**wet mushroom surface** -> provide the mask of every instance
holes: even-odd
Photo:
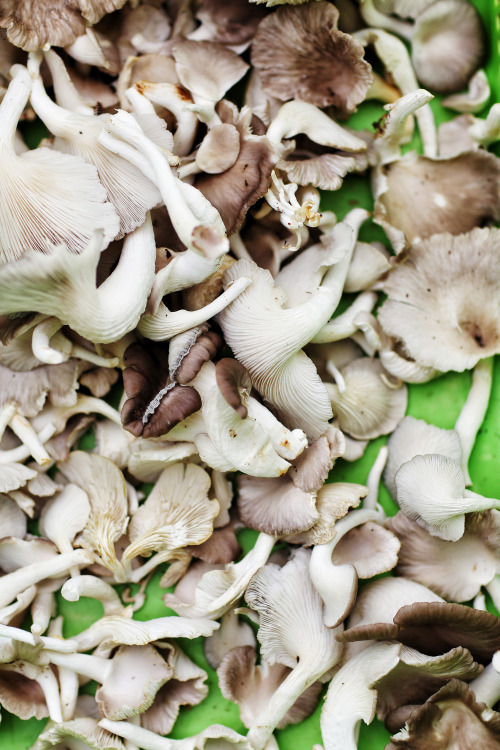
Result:
[[[500,85],[492,3],[486,0],[341,0],[334,2],[255,0],[175,2],[156,0],[76,0],[62,10],[61,0],[0,1],[0,188],[0,745],[19,750],[80,748],[186,750],[389,750],[400,748],[500,747],[500,276],[500,119]]]

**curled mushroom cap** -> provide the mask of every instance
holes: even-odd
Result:
[[[389,297],[379,311],[378,319],[387,333],[401,341],[407,354],[419,363],[444,371],[469,369],[482,359],[500,351],[500,310],[497,303],[500,286],[500,229],[477,228],[468,233],[454,237],[448,234],[434,235],[411,249],[408,260],[390,273],[384,287]]]
[[[483,56],[484,40],[484,32],[479,14],[472,4],[463,0],[438,0],[417,16],[412,38],[412,61],[418,78],[423,86],[440,93],[458,91],[463,88],[479,66]]]
[[[242,402],[241,394],[239,388],[244,389],[249,393],[251,389],[252,385],[250,376],[244,366],[236,360],[225,358],[217,363],[215,372],[218,387],[225,400],[236,412],[240,418],[245,419],[248,414],[248,409]]]
[[[163,345],[149,344],[147,348],[143,344],[135,343],[127,348],[124,357],[124,383],[125,391],[129,397],[122,408],[122,420],[126,430],[137,436],[156,437],[165,434],[177,424],[201,407],[201,398],[194,388],[182,386],[170,380],[168,374],[169,370],[167,348]]]
[[[371,67],[363,58],[363,48],[349,35],[339,31],[337,27],[339,13],[335,7],[326,2],[313,2],[297,8],[281,7],[261,21],[252,46],[252,63],[260,74],[264,90],[284,101],[294,97],[322,107],[333,105],[340,111],[352,112],[364,98],[372,80]],[[280,42],[278,49],[275,42],[278,38]]]

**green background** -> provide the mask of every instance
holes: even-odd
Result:
[[[240,720],[238,707],[223,698],[218,688],[216,673],[208,666],[203,653],[202,638],[191,641],[181,638],[181,645],[191,658],[208,672],[209,695],[201,705],[182,710],[170,737],[179,739],[197,733],[209,724],[222,723],[244,734],[246,730]],[[468,393],[472,376],[467,373],[449,373],[426,384],[409,386],[409,401],[407,413],[444,428],[452,428]],[[500,360],[496,357],[492,394],[486,418],[477,438],[469,465],[474,490],[486,496],[500,498],[499,472],[500,460]],[[491,42],[486,67],[492,91],[490,105],[500,99],[499,51],[500,3],[495,0],[475,0],[474,4],[481,14]],[[355,205],[372,210],[373,204],[368,178],[352,174],[346,178],[340,191],[323,195],[322,209],[332,209],[340,219]],[[47,722],[34,719],[23,722],[3,709],[0,727],[0,748],[16,750],[28,750]],[[319,722],[321,701],[312,716],[298,725],[275,731],[280,750],[310,750],[314,743],[322,743]],[[65,625],[64,636],[70,637],[84,629],[103,614],[101,605],[93,599],[82,599],[75,604],[58,597],[58,613],[64,616]],[[365,482],[370,468],[386,438],[380,438],[370,443],[362,459],[353,463],[338,461],[331,474],[331,481]],[[146,603],[135,615],[137,619],[143,620],[175,613],[165,607],[161,597],[165,591],[158,586],[163,569],[158,570],[148,585]],[[381,723],[376,720],[368,727],[362,723],[358,750],[383,750],[389,739],[389,734]],[[382,105],[367,101],[347,123],[356,129],[369,128],[383,113]],[[379,228],[367,222],[361,233],[361,240],[385,239]],[[452,118],[456,114],[442,108],[437,97],[431,104],[438,122]],[[387,512],[393,514],[397,508],[383,485],[378,498]],[[248,530],[238,536],[245,553],[253,545],[256,533]],[[30,125],[24,136],[31,147],[39,137],[36,126]],[[411,147],[419,147],[417,135]],[[96,687],[91,684],[84,689],[91,690]],[[90,447],[88,440],[82,447]]]

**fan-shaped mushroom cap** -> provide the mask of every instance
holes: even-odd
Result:
[[[444,159],[433,159],[411,152],[404,157],[383,167],[383,188],[377,198],[374,213],[374,220],[385,228],[396,247],[406,238],[406,243],[411,243],[416,239],[425,239],[436,233],[447,232],[456,235],[472,230],[476,226],[494,222],[500,218],[500,161],[493,155],[484,151],[469,151]]]
[[[278,536],[289,535],[311,528],[317,521],[319,516],[315,506],[315,498],[313,494],[307,493],[295,486],[288,477],[282,477],[278,479],[256,478],[242,475],[238,479],[238,508],[241,519],[246,526]]]
[[[494,509],[483,514],[472,514],[467,517],[464,536],[452,544],[437,537],[431,535],[418,524],[408,518],[401,512],[386,522],[387,527],[399,538],[401,545],[398,557],[397,573],[426,586],[448,600],[459,602],[469,601],[479,593],[481,586],[488,584],[494,577],[499,567],[500,513]]]
[[[484,32],[479,14],[472,4],[463,0],[437,0],[417,16],[412,36],[412,61],[418,78],[423,86],[440,93],[458,91],[464,87],[479,66],[484,53]]]
[[[389,438],[387,445],[389,452],[383,478],[386,485],[393,498],[396,499],[396,492],[395,475],[402,465],[416,456],[433,453],[448,457],[454,461],[460,463],[462,456],[462,448],[458,434],[455,430],[447,430],[439,428],[422,420],[405,415]]]
[[[382,377],[385,373],[384,369],[379,360],[362,357],[354,360],[346,365],[341,372],[345,385],[345,389],[338,386],[327,384],[333,410],[341,429],[357,439],[371,439],[392,431],[405,414],[407,403],[407,388],[403,383],[396,387],[389,387]]]
[[[269,665],[266,661],[256,666],[256,652],[252,645],[235,647],[225,656],[217,670],[220,690],[226,699],[231,700],[239,705],[241,718],[246,727],[251,727],[258,719],[259,715],[268,703],[283,680],[289,674],[290,669],[280,664]],[[281,729],[291,724],[296,724],[308,717],[316,707],[322,683],[318,681],[310,686],[299,698],[284,716],[276,728]]]
[[[192,94],[200,96],[214,103],[218,102],[224,95],[246,72],[249,66],[236,53],[215,42],[183,40],[175,40],[172,53],[175,60],[177,73],[181,82]]]
[[[351,36],[337,30],[338,10],[328,2],[314,2],[295,8],[281,7],[261,21],[252,46],[252,62],[262,79],[262,85],[265,91],[285,101],[294,97],[322,107],[332,105],[342,112],[352,112],[364,98],[372,80],[371,67],[363,58],[363,48]],[[278,38],[280,42],[278,49],[275,42]]]
[[[379,311],[378,318],[387,333],[401,341],[406,353],[419,363],[442,371],[453,370],[460,371],[471,368],[480,360],[500,351],[500,309],[497,303],[500,287],[500,229],[477,228],[468,233],[454,237],[448,234],[432,236],[411,249],[408,260],[390,273],[384,286],[388,298]]]

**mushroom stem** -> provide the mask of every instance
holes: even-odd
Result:
[[[30,629],[34,636],[39,636],[46,631],[50,623],[51,618],[54,614],[55,610],[55,597],[53,591],[41,589],[37,594],[31,606],[31,614],[33,622]]]
[[[28,100],[31,88],[32,82],[27,69],[21,65],[14,65],[11,69],[12,79],[0,105],[0,120],[2,124],[0,131],[0,143],[3,149],[14,155],[14,141],[18,123]]]
[[[500,139],[500,103],[496,103],[491,108],[486,119],[475,118],[473,123],[468,130],[470,136],[481,145],[486,148],[492,143]]]
[[[324,674],[334,664],[326,664],[321,660],[317,665],[308,661],[302,661],[293,669],[279,686],[267,704],[266,708],[259,714],[257,721],[249,730],[247,738],[255,750],[262,750],[278,724],[287,712],[304,691]],[[341,652],[339,648],[339,656]]]
[[[341,373],[335,365],[333,361],[329,359],[326,363],[326,369],[328,373],[333,379],[338,389],[339,393],[345,393],[346,389],[346,384],[344,379]],[[331,397],[332,405],[335,405],[335,399]]]
[[[335,566],[332,561],[332,554],[335,547],[345,534],[353,528],[369,521],[381,523],[385,520],[385,513],[380,509],[362,508],[350,512],[335,523],[335,534],[331,541],[325,544],[315,545],[313,548],[309,565],[309,573],[313,584],[325,604],[324,622],[327,627],[333,627],[339,620],[339,604],[337,591],[332,591],[331,581],[329,579],[329,571],[333,573],[333,579],[337,581],[338,577],[335,573],[339,567],[345,568],[347,566]]]
[[[497,611],[500,611],[500,577],[496,574],[489,583],[485,585],[487,591],[490,596]]]
[[[57,341],[61,348],[59,349],[53,347],[50,342],[53,336],[62,328],[63,324],[58,318],[51,317],[43,321],[33,329],[32,342],[32,350],[35,357],[46,364],[59,364],[65,362],[71,357],[78,358],[98,366],[112,368],[119,366],[119,357],[108,358],[101,356],[79,344],[74,343],[68,339],[61,333],[58,334]]]
[[[80,675],[87,677],[102,684],[105,680],[112,666],[110,659],[102,658],[97,656],[78,653],[61,653],[54,651],[45,651],[45,657],[49,659],[52,664],[69,669]]]
[[[474,609],[482,611],[486,611],[487,607],[485,597],[483,593],[478,593],[480,594],[477,594],[473,601],[473,605],[472,605]]]
[[[462,460],[461,465],[466,481],[466,485],[472,484],[468,469],[468,463],[477,434],[483,422],[487,409],[490,396],[493,377],[493,356],[479,362],[474,369],[471,387],[465,403],[455,424],[455,429],[459,436],[462,447]]]
[[[132,742],[144,750],[173,750],[183,741],[175,740],[171,740],[160,736],[154,732],[135,725],[129,721],[114,721],[107,719],[100,719],[99,726],[116,735]]]
[[[0,411],[0,441],[2,438],[5,430],[9,423],[11,419],[15,414],[17,410],[17,406],[15,402],[8,402],[3,405]]]
[[[413,93],[419,89],[419,85],[407,50],[403,42],[392,34],[377,28],[371,28],[355,33],[354,37],[363,45],[373,44],[377,54],[392,77],[397,88],[405,95]],[[437,156],[437,133],[433,114],[428,104],[429,100],[434,97],[428,93],[428,99],[415,108],[415,116],[417,120],[422,140],[423,150],[425,155],[432,158]]]
[[[468,686],[474,693],[478,702],[482,702],[491,708],[500,700],[500,675],[493,665],[491,662],[480,675],[469,683]]]
[[[384,29],[394,33],[408,41],[412,40],[413,24],[403,21],[387,15],[377,10],[373,3],[373,0],[361,0],[360,5],[360,11],[363,18],[367,25],[380,29]]]
[[[366,509],[378,510],[379,513],[384,514],[381,508],[378,504],[378,496],[381,477],[388,459],[389,452],[387,447],[385,444],[380,450],[375,461],[372,466],[366,483],[369,491],[363,502],[363,508]]]
[[[340,315],[325,324],[321,330],[312,339],[311,343],[327,343],[341,340],[350,337],[358,330],[358,326],[355,321],[356,317],[359,313],[371,313],[378,299],[376,294],[371,291],[365,291],[358,295],[352,304]]]
[[[0,624],[0,637],[7,638],[31,645],[36,646],[41,642],[45,648],[64,653],[71,653],[76,650],[77,644],[75,640],[66,640],[59,638],[55,638],[48,636],[37,636],[27,631],[8,625]]]
[[[58,576],[67,573],[74,565],[85,566],[93,561],[93,556],[85,550],[79,549],[69,553],[61,554],[51,558],[27,565],[3,576],[0,591],[0,607],[6,606],[21,592],[30,586],[50,577]]]
[[[48,667],[44,667],[39,675],[35,680],[40,686],[44,694],[45,699],[49,712],[49,718],[58,723],[63,721],[61,702],[61,697],[59,691],[59,686],[55,673]]]
[[[94,114],[92,107],[85,105],[81,99],[76,88],[73,83],[61,58],[51,49],[44,52],[44,56],[52,77],[52,82],[57,103],[62,107],[78,114],[90,115]]]
[[[116,591],[107,583],[101,579],[91,575],[82,575],[66,581],[61,590],[61,595],[68,601],[78,601],[81,596],[94,598],[98,600],[102,603],[105,616],[119,614],[123,613],[124,607]]]
[[[27,459],[31,455],[30,448],[24,444],[10,450],[0,451],[0,466],[7,463],[12,463],[21,462]],[[50,422],[45,424],[38,434],[38,439],[42,444],[48,441],[55,433],[57,431],[55,426]]]
[[[163,341],[203,323],[220,312],[235,299],[253,282],[250,278],[242,277],[233,282],[220,296],[204,307],[194,311],[182,310],[171,312],[161,301],[157,311],[154,315],[143,315],[138,325],[138,329],[145,337],[155,341]]]
[[[22,415],[16,412],[9,421],[9,426],[17,436],[28,449],[31,455],[39,465],[44,466],[51,462],[51,458],[41,441],[35,430],[29,421]]]

